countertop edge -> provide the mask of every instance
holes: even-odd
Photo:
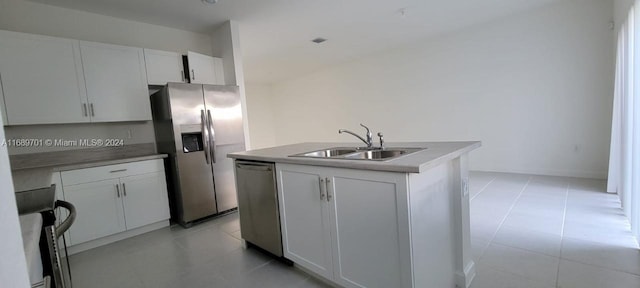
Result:
[[[88,168],[103,166],[126,163],[150,160],[167,158],[169,154],[152,154],[154,155],[135,156],[122,158],[112,159],[108,159],[95,161],[75,163],[65,163],[53,165],[33,165],[24,167],[20,167],[16,169],[12,169],[13,171],[17,171],[33,169],[37,169],[48,168],[52,169],[52,172],[58,172],[65,171]]]
[[[438,165],[444,162],[452,160],[457,158],[464,154],[468,153],[482,146],[482,142],[477,142],[472,145],[466,147],[447,154],[443,156],[428,162],[420,165],[417,173],[421,173]]]
[[[167,158],[169,154],[156,154],[152,155],[140,156],[131,157],[116,159],[104,160],[86,163],[71,164],[67,164],[53,167],[53,171],[56,172],[74,170],[88,168],[103,166],[135,162],[150,160]]]
[[[406,173],[421,173],[438,165],[444,162],[452,160],[472,151],[482,146],[482,142],[478,141],[465,141],[471,144],[464,147],[450,152],[421,164],[417,165],[396,165],[390,162],[383,162],[388,165],[371,165],[372,162],[361,160],[340,160],[334,159],[328,163],[324,161],[328,159],[314,159],[298,157],[284,157],[274,156],[252,155],[243,155],[231,153],[226,157],[238,160],[248,160],[268,162],[294,164],[329,167],[378,171]]]

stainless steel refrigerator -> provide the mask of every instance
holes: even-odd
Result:
[[[155,133],[158,152],[169,154],[167,161],[167,175],[170,191],[172,219],[184,226],[190,226],[193,221],[212,215],[221,213],[237,208],[237,202],[233,163],[226,155],[233,152],[245,151],[245,144],[241,104],[238,87],[234,86],[207,85],[180,83],[170,83],[151,96]]]

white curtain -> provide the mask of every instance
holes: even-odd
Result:
[[[634,17],[640,14],[640,0],[637,0],[631,9],[625,22],[621,24],[621,28],[618,35],[617,46],[616,68],[611,143],[607,191],[617,193],[621,200],[624,212],[630,220],[634,234],[640,238],[640,114],[640,75],[640,43],[635,43],[640,40],[640,17]]]

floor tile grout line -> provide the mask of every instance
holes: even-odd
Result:
[[[470,197],[470,201],[474,199],[483,192],[484,192],[485,189],[493,182],[497,179],[497,176],[494,176],[487,184],[482,187],[484,188],[481,188],[479,192],[475,194],[471,199]]]
[[[482,253],[478,259],[478,263],[480,261],[491,245],[496,237],[496,236],[502,225],[509,215],[509,214],[520,198],[520,197],[524,191],[529,186],[529,182],[531,182],[531,180],[532,176],[529,176],[529,178],[522,188],[518,194],[518,195],[509,208],[509,209],[500,222],[500,224],[498,224],[498,228],[496,230],[490,238],[488,244],[486,245],[488,246],[483,249]],[[503,245],[499,243],[495,244],[501,245]],[[493,180],[490,181],[493,182]]]
[[[526,189],[531,181],[532,177],[531,175],[523,187],[520,191],[518,195],[509,208],[507,212],[501,221],[496,230],[490,240],[490,245],[494,240],[498,232],[504,223],[511,212],[522,195],[523,193]]]
[[[541,252],[527,249],[528,248],[517,247],[507,244],[496,242],[495,243],[491,243],[493,244],[510,248],[515,249],[521,250],[532,253],[546,256],[555,258],[559,258],[559,256],[556,256]]]
[[[538,279],[534,279],[529,277],[520,275],[509,271],[505,271],[490,265],[489,264],[488,268],[491,269],[513,276],[525,279],[538,284],[545,284],[546,287],[547,283]]]
[[[640,274],[635,274],[630,272],[603,266],[597,265],[592,263],[588,263],[576,260],[563,258],[562,260],[579,264],[593,267],[594,268],[598,268],[604,270],[626,274],[632,276],[636,278],[640,278]]]
[[[558,263],[556,279],[556,288],[559,284],[560,270],[560,264],[563,258],[562,257],[564,242],[564,233],[566,218],[568,202],[569,193],[571,185],[571,181],[568,181],[566,187],[567,187],[565,193],[565,201],[563,211],[562,225],[560,237],[560,249],[558,259]]]
[[[490,241],[488,246],[494,244],[508,247],[512,249],[522,250],[527,252],[531,252],[525,249],[518,248],[512,247],[498,243],[494,243],[495,238],[498,232],[515,206],[518,201],[521,197],[523,193],[529,185],[533,177],[534,176],[529,176],[527,181],[512,204],[504,217],[501,221],[497,229],[494,233]],[[528,277],[516,274],[514,274],[526,279],[537,282],[544,282],[534,279]],[[511,273],[490,265],[494,269],[502,272],[506,272]],[[532,252],[537,254],[548,256],[548,255],[542,253],[536,252]],[[483,254],[478,261],[478,262],[485,256],[483,252]],[[555,284],[557,287],[557,278]],[[553,258],[558,258],[557,256]],[[558,264],[559,266],[559,261]]]

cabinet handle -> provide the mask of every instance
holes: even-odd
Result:
[[[82,109],[83,113],[82,111],[84,117],[88,117],[87,105],[86,103],[82,103]]]
[[[327,198],[327,202],[330,202],[332,197],[330,190],[330,184],[331,180],[328,178],[326,178],[326,184]]]
[[[125,183],[122,183],[122,188],[124,197],[128,196],[127,195]]]
[[[119,170],[114,170],[110,171],[110,173],[123,172],[128,170],[126,169],[117,169]]]
[[[319,181],[320,195],[320,199],[323,200],[324,200],[325,194],[323,190],[325,189],[323,189],[325,185],[324,184],[324,179],[320,177],[319,176]]]
[[[119,185],[117,184],[115,184],[116,190],[116,194],[119,199],[120,197],[120,192]]]
[[[192,78],[191,76],[192,80],[196,80],[195,76],[195,72],[194,69],[191,69]]]
[[[91,116],[95,116],[94,107],[93,103],[90,103],[90,106]]]

